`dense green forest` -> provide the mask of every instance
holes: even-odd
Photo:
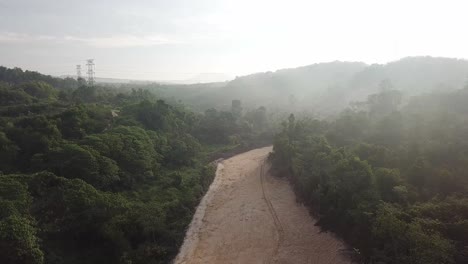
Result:
[[[15,68],[0,67],[0,263],[169,263],[176,254],[197,205],[213,179],[214,167],[209,163],[216,158],[274,142],[274,151],[270,157],[273,173],[289,179],[300,202],[308,206],[322,228],[336,233],[354,248],[357,261],[365,263],[457,263],[468,263],[468,93],[468,89],[451,88],[462,81],[461,72],[465,71],[466,61],[425,58],[412,58],[382,66],[351,63],[335,63],[241,77],[224,84],[181,86],[156,84],[146,85],[87,85],[83,79],[57,78]],[[302,78],[327,86],[329,80],[342,81],[340,90],[326,90],[334,95],[329,100],[317,96],[336,111],[346,102],[350,106],[339,114],[324,118],[315,112],[304,112],[300,104],[316,102],[290,96],[289,83]],[[430,73],[447,66],[453,75],[423,77],[421,72]],[[416,65],[422,69],[412,80],[403,73]],[[274,102],[266,107],[253,104],[260,97],[259,103]],[[285,122],[276,125],[276,119],[285,117]],[[276,100],[285,100],[285,104],[275,104]],[[357,100],[370,93],[365,100]],[[338,97],[346,100],[336,103]]]
[[[249,111],[242,111],[241,102],[235,101],[230,112],[210,109],[203,113],[193,112],[179,103],[167,103],[148,91],[140,89],[87,86],[84,80],[61,79],[15,68],[0,67],[0,263],[69,263],[167,263],[173,258],[182,242],[186,228],[199,201],[214,177],[214,167],[208,163],[223,151],[248,148],[256,144],[268,143],[272,131],[269,127],[267,109],[263,107]]]
[[[275,136],[274,151],[270,157],[272,168],[278,175],[287,176],[291,182],[300,201],[308,206],[313,214],[320,218],[319,225],[340,235],[354,248],[359,259],[365,263],[413,263],[427,264],[450,263],[468,263],[468,88],[453,91],[435,92],[413,97],[403,104],[401,91],[391,89],[383,82],[380,92],[370,95],[367,100],[344,111],[335,119],[321,120],[310,118],[297,118],[292,114],[283,124],[283,130]]]

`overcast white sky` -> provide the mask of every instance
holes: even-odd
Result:
[[[198,80],[212,81],[255,72],[273,70],[335,60],[380,63],[391,61],[407,56],[423,55],[468,58],[468,1],[396,0],[324,0],[320,1],[228,0],[83,0],[79,1],[59,0],[0,0],[0,65],[11,67],[15,66],[54,75],[75,74],[76,63],[84,66],[86,58],[94,58],[96,63],[96,76],[103,77],[159,80],[187,80],[199,75]]]

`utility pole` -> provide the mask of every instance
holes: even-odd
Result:
[[[82,78],[81,71],[81,65],[76,65],[77,79],[78,80],[80,80]]]
[[[87,69],[88,81],[88,85],[92,86],[93,84],[94,86],[95,78],[94,80],[95,76],[94,67],[95,66],[94,61],[94,59],[88,59],[87,62]]]

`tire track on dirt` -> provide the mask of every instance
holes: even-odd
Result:
[[[342,250],[347,246],[330,233],[322,232],[320,228],[315,225],[316,221],[305,207],[296,202],[295,195],[287,180],[272,176],[269,172],[270,164],[265,159],[271,151],[271,147],[267,147],[240,154],[219,163],[215,178],[208,191],[200,203],[193,218],[179,253],[173,264],[231,264],[256,263],[274,264],[346,264],[350,263],[349,258],[342,255]]]
[[[267,263],[272,263],[278,252],[282,242],[284,239],[284,229],[276,211],[269,198],[265,190],[265,181],[264,177],[265,171],[265,165],[266,159],[265,159],[261,162],[260,169],[260,178],[262,190],[262,194],[263,198],[267,205],[270,213],[273,219],[277,234],[277,242],[273,252],[267,261]]]

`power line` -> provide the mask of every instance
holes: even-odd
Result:
[[[81,71],[81,65],[76,65],[77,76],[77,80],[78,80],[82,78]]]
[[[88,85],[93,86],[95,82],[95,75],[94,68],[95,64],[94,63],[94,59],[88,59],[86,64],[88,69],[87,71],[88,79]]]

